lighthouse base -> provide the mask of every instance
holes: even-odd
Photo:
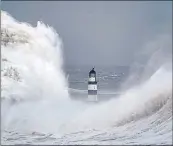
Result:
[[[88,95],[88,101],[95,102],[99,101],[98,100],[97,95]]]

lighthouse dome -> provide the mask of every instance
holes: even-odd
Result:
[[[96,73],[94,69],[94,68],[89,72],[89,76],[92,77],[96,77]]]
[[[94,72],[94,67],[89,73],[90,74],[96,74],[95,70]]]

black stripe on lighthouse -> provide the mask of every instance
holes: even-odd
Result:
[[[97,90],[88,90],[88,95],[97,95]]]
[[[88,81],[88,84],[92,84],[95,85],[93,84],[97,85],[97,82],[95,80],[94,82]]]

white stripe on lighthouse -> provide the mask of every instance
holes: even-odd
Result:
[[[91,82],[95,82],[95,77],[90,77],[89,80]]]
[[[88,90],[97,90],[97,85],[95,84],[89,84],[88,86]]]

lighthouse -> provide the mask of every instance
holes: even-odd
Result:
[[[96,72],[94,71],[94,67],[89,73],[88,86],[88,100],[91,101],[97,101],[97,85],[96,76]]]

